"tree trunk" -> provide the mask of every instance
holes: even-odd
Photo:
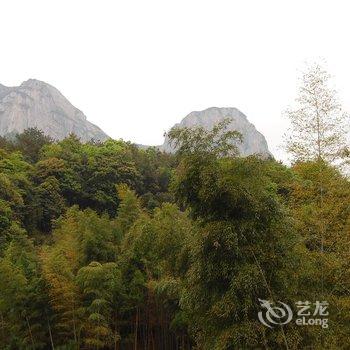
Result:
[[[46,314],[47,320],[49,333],[51,346],[51,349],[54,350],[54,344],[52,334],[51,328],[48,316]]]
[[[135,324],[134,341],[134,350],[137,350],[138,335],[138,331],[139,315],[139,308],[136,309]]]
[[[35,345],[31,329],[29,321],[27,316],[25,316],[26,321],[28,329],[30,336],[30,337],[32,344],[34,350],[35,346]]]
[[[118,314],[117,312],[114,316],[114,350],[118,350],[119,337],[118,324]]]
[[[0,313],[1,321],[1,325],[3,340],[5,337],[5,325],[4,318],[2,312]]]
[[[76,327],[75,312],[75,304],[73,299],[73,307],[72,311],[73,323],[73,328],[74,338],[76,345],[77,349],[79,349],[79,345],[77,331]]]

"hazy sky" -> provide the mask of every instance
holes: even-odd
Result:
[[[102,0],[96,1],[80,0],[2,0],[0,10],[1,55],[0,62],[0,82],[5,85],[17,85],[31,77],[48,82],[56,87],[93,122],[114,138],[119,138],[145,144],[160,144],[163,140],[163,133],[193,110],[201,110],[211,106],[239,108],[267,139],[270,149],[278,159],[286,157],[278,147],[287,124],[280,114],[295,98],[298,72],[306,60],[325,59],[330,73],[335,76],[334,81],[344,106],[350,111],[350,54],[349,45],[350,23],[350,1],[294,0],[290,1],[246,0],[239,1],[145,0]]]

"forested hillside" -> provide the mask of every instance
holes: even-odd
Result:
[[[225,123],[210,132],[199,130],[174,130],[169,135],[178,146],[178,154],[171,156],[152,149],[142,150],[122,141],[82,144],[74,135],[59,142],[54,142],[36,129],[29,129],[12,141],[1,139],[0,162],[0,276],[0,341],[2,349],[236,349],[259,348],[273,349],[326,348],[342,348],[350,342],[349,255],[349,213],[350,185],[348,180],[335,168],[320,160],[300,162],[289,168],[271,159],[265,160],[254,157],[240,158],[230,140],[240,136],[233,131],[218,136]],[[328,300],[330,307],[329,328],[298,326],[292,323],[272,329],[266,327],[256,318],[260,308],[259,299],[284,300],[292,305],[299,300]],[[320,225],[325,228],[321,251]],[[321,182],[323,193],[317,192]]]
[[[54,141],[37,129],[29,129],[11,139],[0,138],[0,349],[179,349],[216,350],[228,349],[349,349],[350,339],[350,184],[342,166],[349,162],[349,151],[342,122],[345,118],[331,90],[327,89],[327,74],[316,65],[305,74],[297,109],[287,111],[293,127],[285,145],[293,158],[292,166],[288,167],[274,160],[256,156],[240,157],[238,144],[242,139],[241,133],[227,128],[231,120],[225,119],[209,130],[202,128],[174,128],[166,135],[177,153],[170,155],[151,148],[141,149],[125,141],[81,142],[74,134],[61,141]],[[303,316],[295,320],[292,315]]]

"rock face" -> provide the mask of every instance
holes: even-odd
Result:
[[[102,130],[93,124],[87,121],[86,117],[81,111],[76,108],[54,87],[46,83],[33,79],[23,82],[19,87],[7,87],[0,84],[0,135],[3,136],[7,134],[20,133],[26,129],[32,127],[36,127],[41,130],[46,134],[57,140],[60,140],[72,133],[76,134],[84,142],[91,140],[91,139],[103,141],[109,137]]]
[[[243,137],[243,142],[238,144],[237,145],[241,156],[246,156],[256,154],[265,158],[271,156],[265,137],[261,133],[257,131],[254,125],[250,123],[245,115],[236,108],[221,108],[213,107],[202,111],[194,111],[187,115],[180,123],[175,125],[174,127],[190,127],[188,128],[199,126],[203,127],[208,130],[212,129],[214,125],[227,118],[233,119],[232,120],[228,127],[229,130],[235,130],[240,132]],[[168,139],[166,136],[164,143],[160,148],[162,150],[166,152],[173,153],[174,149],[170,144]]]

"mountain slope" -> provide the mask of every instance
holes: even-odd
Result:
[[[85,115],[80,110],[76,108],[54,87],[44,82],[33,79],[23,82],[19,87],[7,87],[0,84],[0,135],[19,133],[28,128],[33,127],[40,129],[46,134],[57,140],[60,140],[72,133],[76,134],[84,142],[94,139],[103,141],[109,137],[99,128],[87,120]]]
[[[232,119],[232,121],[227,128],[230,130],[237,130],[243,135],[243,142],[237,145],[240,153],[243,156],[258,154],[264,157],[271,156],[265,137],[261,133],[257,131],[254,125],[250,123],[245,115],[236,108],[223,108],[214,107],[201,111],[194,111],[189,114],[179,123],[173,127],[192,127],[201,126],[208,130],[209,130],[216,124],[226,118]],[[174,152],[174,148],[170,145],[168,137],[166,137],[164,142],[160,149],[170,153]]]

